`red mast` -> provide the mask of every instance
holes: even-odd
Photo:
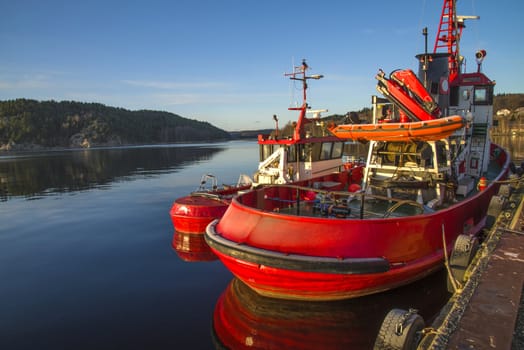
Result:
[[[460,63],[459,45],[463,29],[465,28],[464,21],[466,19],[478,19],[478,16],[456,16],[456,0],[444,0],[444,2],[438,30],[435,42],[434,53],[437,53],[438,49],[441,48],[445,49],[449,55],[448,59],[449,67],[449,81],[453,81],[460,72]]]
[[[437,35],[435,41],[434,52],[435,54],[440,47],[446,49],[449,55],[448,59],[449,65],[449,75],[454,78],[459,73],[459,66],[458,59],[459,55],[458,48],[458,43],[463,27],[463,22],[459,24],[456,17],[455,0],[444,0],[444,2]]]

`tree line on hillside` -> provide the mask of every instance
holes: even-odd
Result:
[[[365,107],[358,111],[349,112],[343,115],[339,114],[334,114],[321,118],[310,125],[306,125],[307,130],[311,136],[322,136],[326,134],[328,124],[332,123],[339,124],[349,123],[348,116],[350,115],[354,118],[362,123],[371,123],[373,112],[371,108]],[[278,130],[278,134],[280,138],[290,137],[293,135],[296,124],[297,123],[293,121],[288,123]],[[274,129],[271,133],[272,137],[276,137],[276,132]]]
[[[524,111],[521,110],[524,108],[524,94],[520,93],[503,93],[494,96],[493,106],[493,110],[495,114],[499,111],[503,110],[507,110],[509,113],[510,120],[519,119],[520,116],[524,116]],[[373,113],[372,109],[367,107],[357,111],[349,112],[343,115],[335,114],[321,118],[320,122],[321,122],[325,125],[332,122],[339,124],[348,123],[348,116],[351,115],[350,119],[357,120],[361,123],[371,123]],[[295,127],[294,122],[289,122],[277,132],[282,137],[288,137],[292,135]],[[325,128],[323,127],[311,126],[309,131],[315,136],[319,136],[320,133],[324,132]],[[271,134],[275,137],[276,133],[274,130]],[[500,133],[500,128],[496,128]]]
[[[219,140],[230,139],[229,133],[206,122],[188,119],[172,113],[147,110],[132,111],[121,108],[110,107],[96,103],[86,103],[70,101],[40,101],[25,99],[15,99],[17,100],[0,101],[0,146],[24,144],[31,144],[46,147],[85,147],[103,145],[147,144]]]
[[[503,109],[507,109],[511,112],[513,112],[520,108],[524,107],[524,94],[520,93],[513,93],[509,94],[505,93],[495,95],[493,105],[495,113],[496,112]]]
[[[233,138],[255,137],[259,132],[267,134],[268,130],[255,130],[231,134],[208,123],[185,118],[172,113],[147,110],[132,111],[121,108],[110,107],[97,103],[86,103],[70,101],[39,101],[27,99],[15,99],[17,100],[0,101],[0,150],[23,149],[29,145],[41,147],[86,147],[106,145],[127,145],[227,140]],[[505,108],[511,112],[510,118],[519,117],[518,111],[524,106],[524,94],[515,93],[513,94],[499,94],[494,97],[494,113]],[[350,113],[363,122],[371,122],[371,108],[364,108],[359,111]],[[321,119],[325,124],[329,122],[344,123],[347,115],[331,115]],[[291,121],[279,131],[280,137],[292,136],[295,125]],[[315,132],[323,133],[326,129],[314,127]]]

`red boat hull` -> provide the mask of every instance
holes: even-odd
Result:
[[[262,265],[229,256],[213,249],[215,253],[226,267],[238,278],[258,293],[265,296],[284,299],[309,300],[332,300],[347,299],[381,292],[416,281],[436,271],[442,267],[442,254],[437,254],[410,265],[393,269],[384,273],[370,274],[350,274],[320,273],[285,269]]]
[[[476,234],[484,227],[490,199],[500,187],[497,181],[506,178],[510,162],[505,152],[499,149],[499,175],[482,191],[445,209],[421,215],[375,219],[338,219],[326,217],[313,217],[293,215],[273,211],[263,203],[268,201],[268,193],[276,189],[270,187],[252,191],[234,199],[221,220],[208,226],[206,234],[206,241],[215,253],[231,272],[246,284],[261,294],[285,299],[328,300],[349,298],[374,293],[410,283],[427,275],[442,267],[444,254],[443,245],[443,232],[445,237],[446,249],[450,251],[457,236],[464,233]]]
[[[211,221],[222,217],[230,203],[230,200],[222,199],[218,197],[209,197],[189,195],[188,196],[176,199],[170,211],[171,220],[176,231],[184,233],[201,233],[205,232],[206,227]]]

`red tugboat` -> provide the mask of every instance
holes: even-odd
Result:
[[[334,189],[341,188],[349,182],[356,183],[361,181],[363,169],[357,162],[343,163],[344,155],[355,151],[349,148],[353,145],[356,149],[359,145],[354,143],[350,144],[326,131],[324,127],[316,124],[320,122],[320,114],[328,110],[311,110],[307,102],[307,81],[311,79],[318,80],[322,75],[307,75],[308,66],[304,60],[301,65],[294,68],[294,72],[286,75],[292,80],[300,82],[302,86],[302,106],[289,108],[289,110],[298,111],[299,115],[293,131],[293,135],[286,137],[279,137],[278,130],[278,118],[273,116],[277,124],[276,133],[272,135],[259,135],[258,140],[260,155],[260,162],[253,181],[248,175],[241,175],[236,185],[230,185],[218,186],[216,177],[207,173],[202,177],[200,187],[193,193],[175,200],[170,211],[172,222],[176,231],[186,233],[198,233],[203,234],[207,225],[215,219],[221,218],[234,196],[241,192],[260,185],[292,183],[305,186],[314,183],[318,186]],[[306,114],[313,114],[313,118],[308,118]]]
[[[481,72],[481,64],[486,51],[477,52],[478,71],[470,73],[462,72],[459,47],[465,17],[456,16],[455,1],[445,0],[434,52],[417,55],[420,63],[418,78],[411,71],[396,71],[388,77],[379,71],[377,88],[386,98],[373,98],[374,124],[402,123],[407,130],[414,123],[433,123],[453,117],[462,127],[439,139],[431,135],[393,139],[377,132],[377,138],[369,137],[369,150],[360,192],[328,191],[290,185],[270,186],[250,191],[235,198],[222,218],[207,226],[206,241],[228,269],[248,286],[262,295],[287,299],[316,300],[330,300],[350,298],[380,292],[413,282],[441,268],[446,252],[450,252],[457,237],[464,234],[472,243],[486,223],[489,203],[508,173],[510,160],[507,152],[489,141],[489,130],[492,124],[494,82]],[[347,137],[348,125],[330,126],[330,131],[337,136]],[[476,185],[482,177],[488,185],[480,189]]]

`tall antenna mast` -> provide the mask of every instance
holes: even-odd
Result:
[[[310,68],[307,64],[304,58],[300,66],[295,66],[292,73],[287,73],[284,75],[290,77],[291,80],[300,81],[302,82],[303,97],[303,101],[301,107],[291,107],[287,110],[294,110],[301,111],[294,132],[294,136],[293,136],[295,140],[300,140],[302,136],[303,125],[306,121],[306,112],[308,108],[307,99],[307,80],[312,79],[317,80],[323,78],[323,75],[315,75],[307,76],[306,71]]]
[[[456,16],[456,0],[445,0],[443,6],[439,27],[434,46],[434,53],[437,53],[438,49],[441,48],[445,49],[448,54],[449,72],[450,80],[460,73],[460,65],[461,61],[460,52],[460,41],[463,30],[465,26],[464,21],[467,19],[478,19],[480,16]]]

